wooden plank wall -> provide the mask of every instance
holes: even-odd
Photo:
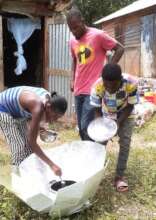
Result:
[[[136,76],[140,76],[141,75],[140,66],[140,62],[141,54],[140,50],[141,44],[141,31],[140,18],[138,17],[133,17],[130,19],[125,20],[123,34],[124,32],[124,41],[123,43],[125,48],[124,59],[124,71],[131,74]]]
[[[121,32],[120,34],[121,30],[121,24],[120,26],[120,30],[117,28],[115,27],[117,27],[116,22],[113,22],[109,23],[105,25],[102,26],[102,29],[108,33],[109,35],[117,40],[121,43],[123,43],[121,38],[122,34]],[[124,69],[124,58],[123,56],[120,60],[119,64],[120,64],[123,69]]]
[[[141,33],[140,26],[140,21],[139,17],[133,17],[129,18],[129,16],[126,20],[125,18],[115,20],[115,21],[110,23],[106,25],[103,25],[103,29],[107,31],[111,36],[116,38],[118,41],[124,45],[125,49],[124,55],[122,57],[119,63],[121,65],[123,72],[125,72],[130,73],[130,74],[139,76],[140,74],[140,37]]]
[[[104,25],[103,24],[102,29],[107,32],[110,36],[115,37],[115,27],[114,23],[109,23],[111,24]]]
[[[0,15],[0,90],[1,92],[4,88],[4,80],[3,65],[3,39],[2,34],[3,36],[2,27],[2,18]]]

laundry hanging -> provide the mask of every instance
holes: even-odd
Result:
[[[9,18],[7,21],[8,29],[13,35],[15,40],[16,40],[17,46],[17,51],[13,53],[17,58],[16,69],[15,67],[14,71],[16,75],[21,75],[23,71],[27,69],[27,65],[26,60],[23,54],[24,54],[23,45],[30,37],[36,29],[41,29],[41,23],[40,19],[38,19],[32,20],[28,18],[24,19]]]

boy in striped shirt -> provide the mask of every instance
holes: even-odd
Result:
[[[128,159],[131,139],[133,129],[134,125],[133,112],[134,104],[138,103],[137,89],[137,85],[135,81],[130,77],[121,73],[121,67],[117,64],[108,64],[104,66],[102,73],[102,77],[97,80],[93,86],[91,92],[90,102],[96,109],[96,117],[103,116],[109,117],[117,121],[118,127],[119,145],[120,147],[118,161],[116,170],[115,185],[118,192],[123,192],[128,190],[128,185],[123,176],[126,168]]]

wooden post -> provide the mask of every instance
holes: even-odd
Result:
[[[4,78],[3,63],[3,35],[2,20],[2,16],[0,16],[0,91],[4,90]]]
[[[48,23],[48,19],[46,16],[44,19],[44,43],[43,48],[44,46],[43,61],[43,87],[47,89],[48,89],[49,85],[48,87],[48,76],[49,58],[48,53],[49,55],[49,49],[48,47],[49,43],[49,39],[48,35],[49,37]]]

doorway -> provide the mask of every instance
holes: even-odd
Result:
[[[27,69],[23,71],[24,72],[20,75],[16,75],[14,71],[16,67],[17,58],[14,54],[15,51],[17,51],[17,45],[13,35],[9,30],[8,32],[7,23],[7,18],[3,17],[2,21],[3,29],[3,57],[4,79],[4,84],[5,88],[7,88],[24,85],[31,86],[42,86],[43,84],[43,25],[40,26],[42,26],[41,30],[35,30],[28,40],[23,44],[24,56],[26,60],[27,64]]]

